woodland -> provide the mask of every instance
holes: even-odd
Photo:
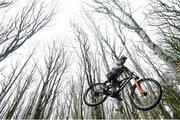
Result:
[[[32,0],[19,10],[13,15],[8,13],[11,8],[16,5],[16,0],[8,1],[0,0],[0,119],[180,119],[180,36],[180,0],[146,0],[146,6],[139,10],[134,10],[131,5],[131,0],[90,0],[84,4],[82,15],[82,19],[74,19],[69,20],[71,32],[71,39],[68,43],[68,37],[64,40],[50,40],[45,47],[38,48],[38,45],[30,47],[31,52],[28,56],[18,57],[16,53],[30,41],[35,41],[39,32],[44,31],[51,28],[50,23],[56,17],[58,4],[49,6],[43,1]],[[115,60],[122,55],[126,55],[128,58],[125,64],[128,68],[136,73],[142,78],[153,78],[159,82],[163,91],[163,95],[159,104],[151,110],[144,111],[133,108],[129,101],[129,96],[130,92],[128,86],[120,93],[123,98],[123,101],[119,101],[113,98],[109,98],[100,105],[92,107],[85,104],[83,100],[83,95],[86,89],[94,83],[103,82],[107,80],[106,76],[115,63]],[[143,20],[139,21],[137,17],[137,11],[143,13]],[[41,59],[36,55],[37,53],[42,55]],[[118,79],[121,80],[124,74]]]

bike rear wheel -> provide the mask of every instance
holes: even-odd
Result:
[[[102,103],[106,100],[108,96],[107,93],[108,89],[107,85],[106,85],[103,83],[96,83],[92,85],[91,85],[85,92],[83,96],[83,99],[85,103],[86,104],[90,106],[94,106],[98,105]]]
[[[160,85],[157,81],[153,79],[147,78],[148,79],[143,79],[139,81],[139,84],[144,91],[145,93],[143,94],[139,92],[141,91],[139,91],[137,86],[136,85],[133,87],[130,99],[133,106],[140,110],[149,110],[153,108],[159,103],[162,96],[162,89]]]

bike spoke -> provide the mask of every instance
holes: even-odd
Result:
[[[137,88],[137,86],[134,90],[132,94],[131,99],[135,107],[136,107],[140,109],[148,109],[154,107],[159,101],[162,95],[162,91],[160,86],[156,81],[152,80],[143,80],[145,81],[141,81],[140,84],[140,85],[145,93],[146,94],[140,93],[140,92]]]
[[[106,93],[104,92],[107,91],[107,86],[101,83],[97,83],[99,84],[92,85],[86,92],[84,98],[85,103],[89,105],[96,105],[102,103],[107,97]]]

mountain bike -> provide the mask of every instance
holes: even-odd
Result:
[[[131,90],[130,95],[129,94],[131,105],[140,110],[149,110],[153,108],[160,102],[162,95],[162,89],[160,84],[155,80],[150,78],[140,79],[139,78],[139,77],[129,70],[128,71],[128,77],[127,77],[116,83],[114,83],[118,86],[118,90],[116,92],[120,93],[125,87],[127,85],[129,85]],[[102,103],[109,97],[111,97],[112,93],[112,84],[109,82],[111,81],[107,81],[103,83],[97,83],[93,84],[87,89],[83,95],[83,99],[85,103],[86,104],[90,106],[94,106],[98,105]],[[133,82],[133,86],[132,84]]]

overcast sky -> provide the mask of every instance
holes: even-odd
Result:
[[[53,20],[50,24],[50,25],[54,25],[49,28],[44,30],[45,31],[41,31],[38,33],[40,37],[41,37],[45,40],[46,39],[44,38],[49,39],[54,37],[55,39],[57,36],[61,38],[66,37],[69,33],[68,34],[70,28],[69,24],[70,22],[70,20],[75,20],[82,17],[81,16],[82,7],[84,4],[84,2],[88,2],[93,0],[55,0],[53,1],[58,1],[57,12]],[[146,0],[129,0],[130,4],[131,4],[132,10],[137,10],[142,11],[139,9],[142,9],[144,4]],[[35,0],[18,0],[18,1],[15,6],[16,8],[21,6],[24,4],[28,4],[28,2],[26,1],[33,1]],[[135,12],[135,16],[134,17],[139,21],[138,19],[141,18],[138,13],[139,12]],[[45,2],[50,2],[54,0],[52,0],[45,0]],[[12,11],[11,16],[12,14],[16,14]],[[86,9],[86,8],[87,7],[83,8]]]
[[[31,51],[33,47],[33,45],[37,44],[42,46],[47,43],[48,40],[49,42],[56,39],[68,41],[72,42],[71,41],[71,35],[70,20],[76,20],[82,17],[81,16],[82,7],[84,4],[84,2],[88,2],[92,0],[59,0],[58,2],[57,13],[54,18],[50,23],[51,26],[39,31],[37,34],[32,37],[32,40],[27,41],[27,43],[22,46],[23,47],[19,49],[21,50],[15,51],[15,54],[20,54],[27,55],[28,57],[29,52],[27,51]],[[143,6],[142,6],[145,2],[145,0],[129,0],[130,3],[133,10],[139,9],[138,10],[141,11],[140,9],[143,9]],[[26,1],[34,1],[32,0],[18,0],[18,2],[13,6],[17,8],[17,6],[19,7],[29,3]],[[134,17],[137,19],[141,18],[138,13],[139,12],[136,12]],[[10,14],[12,15],[16,13],[13,10]],[[51,2],[53,0],[44,0],[47,2]],[[13,58],[14,60],[14,55]],[[85,8],[86,10],[86,7]],[[39,43],[41,44],[38,44]]]
[[[52,20],[48,25],[49,27],[44,28],[41,30],[30,39],[32,40],[28,40],[21,48],[14,52],[17,54],[27,55],[27,57],[31,50],[32,52],[33,45],[37,45],[37,44],[42,46],[48,42],[52,42],[51,41],[56,39],[63,40],[68,40],[67,38],[70,33],[69,33],[70,28],[69,23],[70,23],[70,19],[72,19],[76,17],[80,14],[82,3],[83,0],[58,0],[58,5],[57,4],[56,14]],[[17,2],[15,2],[11,8],[11,11],[8,10],[8,12],[6,14],[6,17],[10,17],[17,14],[17,10],[22,10],[22,7],[27,5],[30,2],[35,0],[17,0]],[[52,0],[45,0],[45,2],[49,2],[54,1]],[[13,60],[14,58],[16,56],[13,56]],[[57,1],[57,0],[53,0],[55,1]],[[44,0],[40,0],[42,1]],[[15,8],[12,8],[13,7]],[[7,14],[8,13],[8,16]]]
[[[45,38],[51,39],[49,38],[56,37],[63,38],[68,36],[70,28],[70,20],[76,20],[82,16],[81,14],[82,12],[82,7],[84,4],[84,2],[92,1],[90,0],[59,0],[58,8],[57,15],[56,13],[54,20],[50,23],[54,25],[52,26],[45,31],[42,32],[47,35],[46,32],[48,32],[49,33],[47,37]],[[129,0],[129,1],[131,4],[132,9],[135,10],[141,11],[140,9],[144,8],[140,5],[143,5],[145,2],[145,0]],[[137,12],[135,12],[135,18],[141,20],[143,19],[138,15],[141,15]],[[48,0],[50,1],[52,0]],[[85,8],[86,10],[86,7]]]

